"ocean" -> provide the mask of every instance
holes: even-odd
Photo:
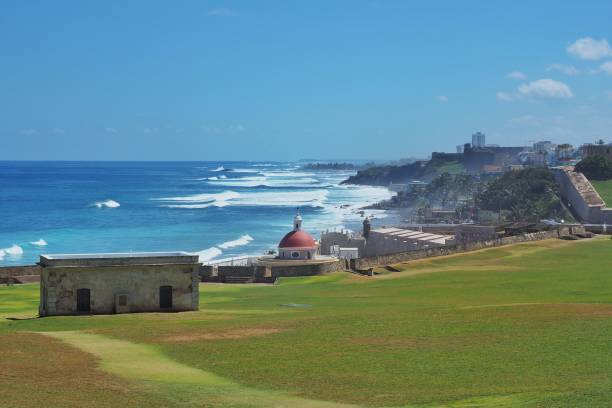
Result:
[[[34,264],[40,254],[63,253],[170,251],[178,250],[197,253],[203,262],[247,255],[259,255],[274,249],[284,234],[291,229],[293,217],[298,206],[304,220],[303,227],[317,238],[324,229],[359,229],[363,218],[358,209],[368,204],[391,197],[387,188],[339,185],[354,171],[315,171],[303,169],[298,163],[280,162],[0,162],[0,266]],[[380,221],[389,214],[379,210],[367,210],[366,214]]]

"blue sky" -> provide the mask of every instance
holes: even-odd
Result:
[[[506,1],[139,1],[33,1],[7,0],[0,3],[0,159],[107,160],[277,160],[307,158],[334,159],[391,159],[426,156],[432,151],[452,151],[478,129],[487,134],[487,142],[513,146],[543,139],[578,144],[600,139],[612,142],[612,39],[612,2]]]

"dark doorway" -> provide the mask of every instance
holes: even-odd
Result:
[[[160,286],[159,290],[160,308],[163,309],[171,309],[172,307],[172,286]]]
[[[90,302],[90,289],[78,289],[77,292],[77,313],[88,313],[91,311]]]

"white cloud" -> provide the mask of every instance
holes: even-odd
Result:
[[[579,72],[574,66],[561,64],[550,64],[546,69],[546,71],[556,71],[561,72],[567,75],[577,75]]]
[[[232,9],[226,8],[214,8],[216,9],[212,9],[208,10],[207,14],[208,16],[217,17],[232,17],[237,15]]]
[[[228,131],[231,132],[242,132],[246,130],[246,127],[241,124],[236,124],[228,126]]]
[[[514,100],[515,98],[511,95],[505,92],[500,92],[502,91],[498,92],[497,92],[496,96],[497,100],[502,101],[509,102]]]
[[[519,71],[513,71],[513,72],[508,73],[506,77],[510,79],[523,80],[524,80],[528,77],[525,74]]]
[[[51,131],[55,134],[63,134],[65,133],[65,129],[59,128],[55,128]]]
[[[612,75],[612,61],[608,61],[600,65],[600,69],[608,74]]]
[[[34,129],[33,129],[27,128],[29,129],[22,129],[20,132],[21,134],[26,135],[32,135],[37,133],[38,132]]]
[[[570,88],[565,83],[549,79],[538,79],[540,80],[533,81],[526,84],[522,84],[518,89],[519,94],[529,97],[550,98],[564,99],[571,98],[574,96]]]
[[[590,60],[598,60],[608,56],[612,56],[612,49],[606,39],[604,38],[597,40],[590,37],[585,37],[576,41],[567,48],[567,52],[581,59]]]
[[[440,96],[436,96],[436,98],[439,102],[446,103],[450,100],[449,99],[448,96],[442,95],[438,95]]]
[[[104,130],[106,133],[110,133],[114,134],[118,132],[116,128],[110,127],[105,127]]]
[[[248,129],[244,125],[240,124],[231,124],[226,126],[222,126],[200,125],[200,129],[203,133],[214,134],[221,134],[238,133],[246,131]]]

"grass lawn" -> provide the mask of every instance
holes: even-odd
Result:
[[[597,239],[589,241],[542,241],[396,265],[401,271],[369,278],[343,273],[315,277],[282,279],[278,285],[201,285],[201,311],[176,314],[158,314],[33,318],[37,312],[38,285],[0,287],[0,406],[18,407],[55,406],[128,406],[132,407],[277,406],[289,407],[370,406],[542,407],[555,406],[587,407],[612,406],[612,239]]]
[[[606,204],[608,206],[612,206],[612,180],[605,180],[601,181],[593,180],[591,182],[594,187],[597,191]]]

